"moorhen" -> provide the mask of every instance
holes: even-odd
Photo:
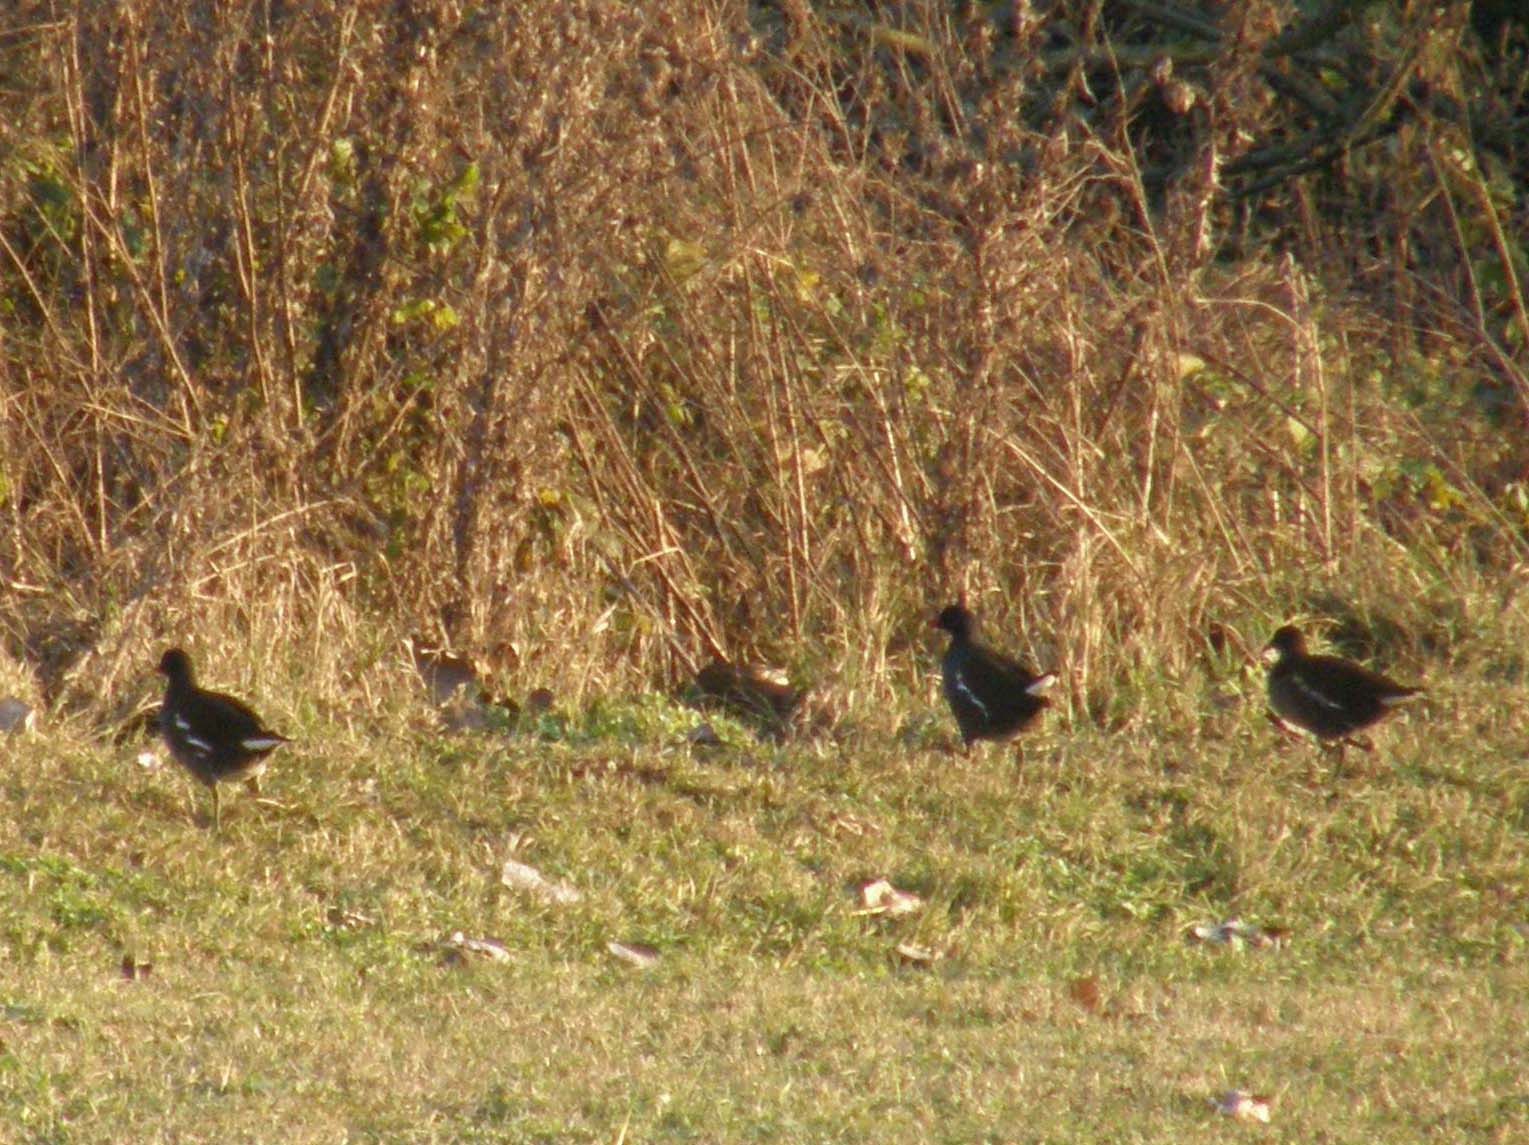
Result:
[[[229,695],[197,688],[190,659],[185,651],[175,648],[164,652],[157,670],[168,678],[159,720],[161,731],[173,757],[212,792],[214,831],[220,828],[220,803],[217,783],[231,779],[246,779],[252,786],[266,765],[266,756],[289,739],[264,727],[262,721],[246,704]]]
[[[1272,662],[1268,675],[1268,700],[1274,715],[1283,727],[1313,736],[1324,746],[1351,744],[1369,750],[1369,743],[1351,737],[1385,718],[1397,706],[1419,697],[1423,689],[1405,686],[1349,660],[1335,656],[1308,654],[1303,633],[1290,624],[1277,629],[1264,653]]]
[[[1044,695],[1057,681],[1054,673],[1035,674],[1016,660],[984,645],[975,640],[975,616],[961,604],[947,606],[933,623],[952,637],[942,663],[943,691],[959,726],[967,750],[976,739],[1005,740],[1029,726],[1051,702]]]

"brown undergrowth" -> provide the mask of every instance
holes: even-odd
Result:
[[[595,3],[468,8],[442,0],[383,8],[349,3],[207,14],[136,0],[119,6],[13,6],[3,29],[5,146],[1,171],[0,629],[12,668],[59,708],[119,712],[166,640],[184,641],[235,676],[256,662],[326,702],[353,701],[408,631],[493,653],[511,689],[551,685],[561,694],[672,684],[715,655],[770,657],[868,712],[925,675],[924,628],[932,605],[962,595],[1033,658],[1064,665],[1075,713],[1114,723],[1255,649],[1279,618],[1321,615],[1392,656],[1502,657],[1527,634],[1519,591],[1529,550],[1521,206],[1505,181],[1523,156],[1469,136],[1452,107],[1512,99],[1510,51],[1484,52],[1456,6],[1416,5],[1326,34],[1371,62],[1382,124],[1346,154],[1264,188],[1233,180],[1302,123],[1270,71],[1296,16],[1285,4],[1248,4],[1208,57],[1175,40],[1151,58],[1145,25],[912,5],[854,18],[804,4],[745,7],[705,0],[637,12]]]

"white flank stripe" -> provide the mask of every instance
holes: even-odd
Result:
[[[182,715],[177,713],[173,718],[173,725],[183,731],[189,731],[191,726],[190,722]]]
[[[241,741],[241,747],[248,751],[256,751],[269,750],[274,748],[284,741],[278,738],[264,737],[251,737]]]
[[[204,754],[210,752],[210,745],[206,742],[200,739],[190,735],[186,735],[185,738],[186,745]]]
[[[988,707],[972,691],[967,685],[959,671],[952,674],[952,680],[953,688],[966,698],[982,712],[984,716],[989,715]]]
[[[1333,700],[1314,687],[1299,675],[1291,675],[1290,680],[1301,692],[1329,709],[1342,710],[1343,705]]]

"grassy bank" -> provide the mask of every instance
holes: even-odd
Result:
[[[33,739],[11,754],[0,861],[9,962],[4,1002],[3,1116],[16,1140],[995,1141],[1215,1141],[1232,1134],[1329,1141],[1514,1140],[1529,1124],[1523,1085],[1529,847],[1523,717],[1442,680],[1423,711],[1387,730],[1382,749],[1334,774],[1330,759],[1278,739],[1250,701],[1211,726],[1148,727],[1111,736],[1057,722],[1016,756],[996,748],[962,760],[933,732],[914,745],[881,739],[763,747],[726,724],[727,746],[701,750],[677,742],[694,715],[649,704],[526,733],[441,738],[406,719],[382,735],[312,721],[266,782],[269,803],[231,796],[221,837],[203,828],[206,804],[174,767],[145,771],[125,752]],[[1237,949],[1187,941],[1189,926],[1235,917],[1289,934],[1278,947]],[[501,863],[512,856],[579,890],[580,900],[557,905],[501,884]],[[1272,1129],[1229,1123],[1209,1103],[1232,1087],[1274,1094]],[[922,899],[922,908],[898,919],[861,914],[860,885],[881,876]],[[453,932],[502,943],[505,961],[451,951]],[[652,947],[658,962],[643,969],[611,956],[610,941]]]

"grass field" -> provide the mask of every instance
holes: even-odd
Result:
[[[1506,3],[754,2],[520,4],[23,0],[0,7],[0,678],[41,725],[0,745],[0,1142],[860,1142],[1529,1141],[1529,575],[1529,151],[1523,131],[1529,31]],[[205,791],[117,734],[163,685],[150,668],[173,643],[288,736],[258,798],[230,788],[214,833]],[[1428,693],[1343,767],[1267,725],[1257,648],[1287,619]],[[1023,748],[961,755],[938,693],[934,608],[970,601],[1002,645],[1062,674],[1058,705]],[[781,665],[815,686],[813,731],[773,743],[719,718],[720,746],[688,741],[701,716],[672,699],[713,659]],[[556,694],[553,712],[444,733],[398,643],[407,635],[482,659],[496,691]],[[1249,948],[1190,941],[1191,929],[1238,918],[1286,941]],[[867,912],[862,889],[881,879],[918,901],[897,918]],[[1268,1124],[1216,1111],[1229,1090],[1271,1096]],[[504,881],[510,859],[572,889],[558,898]]]
[[[950,753],[948,720],[927,697],[909,701],[901,736],[865,731],[776,747],[722,721],[725,747],[684,746],[695,713],[650,698],[529,726],[440,738],[423,708],[399,703],[374,731],[359,719],[256,705],[300,741],[276,757],[262,802],[231,788],[221,837],[206,829],[206,796],[173,767],[139,768],[132,747],[90,746],[67,726],[7,744],[0,911],[8,958],[0,1007],[0,1139],[23,1141],[1204,1141],[1242,1138],[1341,1142],[1518,1141],[1528,1133],[1529,796],[1521,693],[1482,706],[1469,679],[1434,679],[1427,705],[1382,731],[1378,754],[1333,762],[1265,725],[1252,668],[1231,683],[1245,700],[1197,723],[1103,733],[1056,716],[1024,749]],[[1233,948],[1186,941],[1189,926],[1233,918],[1290,931],[1279,948]],[[500,883],[510,856],[578,889],[580,901],[554,904]],[[896,919],[861,914],[860,886],[881,876],[923,899],[922,909]],[[1274,1096],[1270,1125],[1226,1119],[1211,1101],[1235,1087]],[[453,932],[502,943],[507,960],[451,952]],[[652,946],[658,962],[643,969],[611,955],[610,941]],[[931,963],[898,956],[900,943],[925,949]]]

